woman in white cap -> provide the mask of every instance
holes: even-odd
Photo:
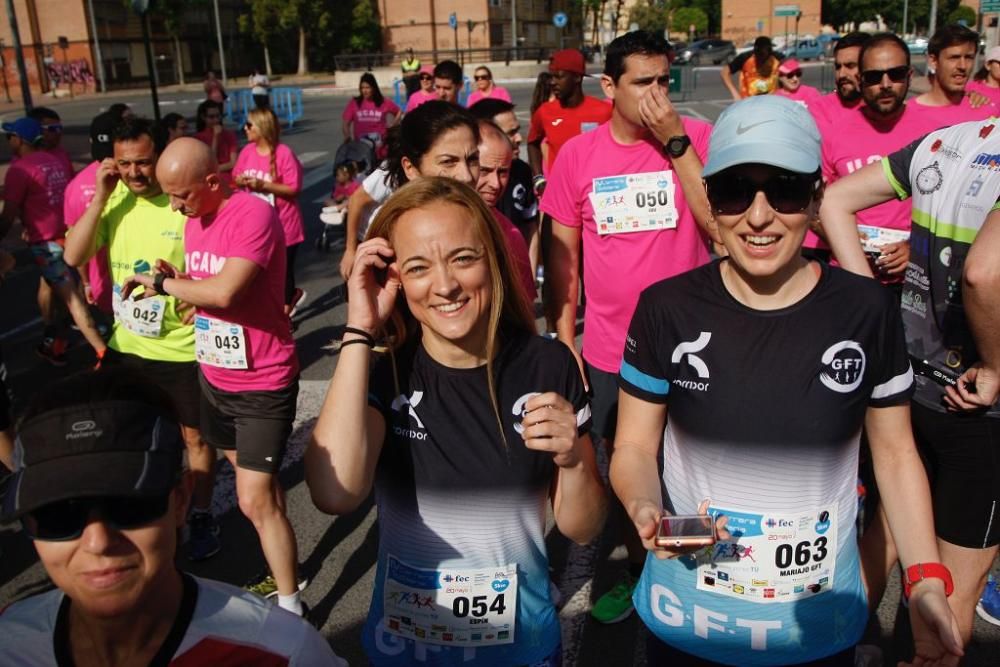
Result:
[[[966,86],[966,92],[973,91],[978,92],[989,98],[995,104],[1000,104],[1000,46],[994,46],[986,54],[985,62]]]
[[[909,429],[909,399],[913,384],[898,307],[877,283],[802,257],[799,249],[821,201],[820,136],[806,108],[778,96],[758,96],[734,104],[721,115],[713,131],[704,176],[713,218],[710,224],[729,257],[648,287],[640,298],[626,342],[620,374],[619,432],[611,467],[611,481],[650,553],[635,595],[635,607],[652,634],[648,647],[649,664],[854,665],[854,648],[867,623],[867,601],[855,530],[859,434],[866,427],[883,499],[907,575],[905,588],[914,622],[916,657],[928,664],[956,664],[963,649],[946,600],[951,575],[939,564],[927,481]],[[670,516],[709,514],[716,520],[703,522],[711,547],[678,547],[661,525]]]

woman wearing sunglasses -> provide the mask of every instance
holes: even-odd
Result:
[[[867,625],[867,604],[855,529],[859,434],[865,425],[890,523],[900,544],[918,657],[955,665],[963,650],[946,598],[951,578],[938,561],[927,482],[909,427],[909,399],[913,384],[898,310],[890,294],[876,283],[801,257],[800,248],[808,226],[815,221],[822,194],[819,133],[807,109],[779,96],[758,96],[734,104],[721,115],[713,130],[704,177],[713,218],[710,224],[729,257],[649,287],[641,296],[628,334],[620,375],[619,429],[610,480],[651,553],[635,593],[636,610],[653,633],[647,650],[649,664],[854,665],[854,647]],[[716,535],[705,548],[667,548],[656,543],[663,518],[697,514],[713,516]]]
[[[434,88],[433,78],[433,71],[434,69],[432,65],[422,65],[419,71],[419,89],[409,95],[405,109],[405,112],[409,113],[424,103],[437,99],[437,94]]]
[[[779,88],[775,91],[776,95],[783,96],[801,103],[808,108],[813,104],[819,102],[822,95],[816,88],[802,83],[803,70],[797,60],[791,58],[782,62],[778,69],[778,76]]]
[[[402,187],[381,208],[360,248],[348,283],[349,311],[338,364],[306,455],[306,479],[314,502],[323,512],[350,513],[374,490],[379,514],[379,553],[373,598],[362,637],[371,666],[448,665],[558,665],[561,659],[559,621],[550,595],[544,518],[551,504],[557,528],[568,538],[584,544],[599,534],[605,516],[605,498],[589,436],[590,406],[573,356],[565,346],[534,334],[534,319],[509,257],[504,233],[476,191],[452,178],[424,177]],[[372,356],[376,339],[392,347],[388,354]]]
[[[286,253],[285,312],[290,315],[305,293],[296,287],[294,270],[297,251],[304,238],[303,222],[298,197],[302,187],[303,167],[294,152],[287,144],[280,142],[280,123],[271,108],[257,108],[249,112],[244,128],[248,143],[239,154],[233,172],[235,185],[242,188],[263,199],[276,209],[284,232]]]
[[[504,88],[494,84],[491,70],[485,66],[479,66],[474,73],[475,90],[469,96],[466,106],[471,107],[477,102],[483,99],[498,99],[509,102],[512,102],[509,92]]]
[[[331,650],[325,639],[304,620],[284,612],[253,594],[179,571],[174,563],[177,543],[191,497],[192,483],[181,462],[185,448],[170,397],[144,379],[126,370],[105,370],[79,375],[48,386],[25,412],[18,439],[15,468],[0,515],[0,521],[20,520],[56,589],[18,601],[0,612],[0,665],[127,665],[210,664],[224,654],[232,664],[346,665]]]

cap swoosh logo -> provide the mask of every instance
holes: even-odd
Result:
[[[749,131],[758,126],[768,123],[773,122],[770,120],[767,120],[749,125],[744,125],[740,123],[737,128],[736,134],[741,135]]]
[[[558,126],[563,120],[564,119],[560,118],[552,121],[552,125],[554,126]]]

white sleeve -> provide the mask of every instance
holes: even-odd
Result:
[[[388,172],[384,167],[378,167],[368,176],[363,181],[362,186],[365,191],[376,204],[380,205],[386,201],[392,193],[392,189],[387,185],[386,180]]]
[[[307,631],[303,633],[302,640],[295,652],[290,658],[290,667],[348,667],[348,662],[336,655],[325,638],[314,628],[310,625]]]

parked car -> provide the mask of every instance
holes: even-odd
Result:
[[[690,64],[694,66],[705,64],[719,64],[728,61],[735,56],[736,50],[734,44],[730,40],[710,39],[701,39],[693,42],[677,54],[675,64]]]
[[[754,47],[754,39],[746,42],[741,46],[736,49],[735,55],[738,56],[746,52],[752,51]]]
[[[913,55],[926,55],[927,51],[928,41],[927,37],[916,37],[906,41],[909,52]]]
[[[779,51],[782,57],[793,57],[799,60],[819,60],[823,58],[825,54],[823,45],[817,39],[807,38],[798,41]]]

